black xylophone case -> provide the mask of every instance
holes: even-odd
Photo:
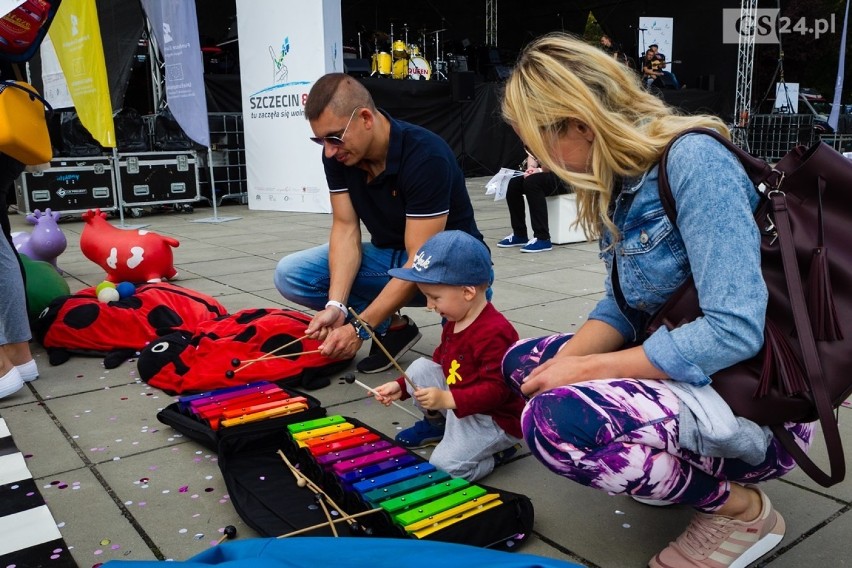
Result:
[[[326,415],[326,411],[321,405],[320,401],[314,397],[295,389],[283,387],[280,383],[275,383],[292,396],[301,396],[308,400],[308,409],[291,415],[282,416],[245,424],[214,430],[207,423],[188,413],[182,412],[177,401],[158,412],[157,417],[158,421],[171,427],[190,439],[214,451],[218,451],[221,439],[226,438],[239,440],[244,438],[250,440],[257,438],[263,438],[281,430],[286,431],[287,424],[320,418]]]
[[[297,486],[294,477],[278,454],[280,450],[350,515],[370,508],[354,491],[344,489],[332,475],[323,473],[307,452],[299,448],[283,427],[280,432],[256,433],[252,436],[221,438],[218,450],[219,462],[233,505],[242,519],[261,535],[275,537],[325,522],[326,518],[313,493],[307,488]],[[528,496],[501,490],[475,482],[490,493],[500,493],[501,505],[455,523],[429,535],[424,539],[514,551],[530,536],[535,512]],[[383,512],[358,518],[358,522],[374,536],[410,538],[401,528],[395,526]],[[373,431],[383,439],[395,444],[393,440],[355,419],[346,417],[346,421]],[[339,535],[364,534],[349,529],[345,522],[335,524]],[[331,530],[326,526],[304,534],[304,536],[331,536]],[[423,464],[427,461],[413,452],[408,452]]]

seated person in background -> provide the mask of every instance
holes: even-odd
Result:
[[[500,248],[521,247],[521,253],[535,253],[553,250],[550,238],[546,197],[570,193],[570,187],[553,173],[544,169],[532,154],[527,151],[526,167],[523,176],[513,177],[508,184],[506,197],[513,233],[497,243]],[[526,225],[524,196],[526,196],[529,207],[533,238],[529,239]]]
[[[427,307],[437,312],[446,320],[440,342],[431,359],[420,358],[408,367],[406,374],[418,388],[413,391],[403,377],[375,388],[376,399],[386,405],[413,395],[416,406],[424,412],[425,418],[396,436],[397,441],[410,449],[439,442],[429,460],[434,466],[454,476],[473,481],[485,476],[515,453],[521,435],[520,418],[524,405],[523,399],[512,391],[501,376],[501,362],[507,349],[519,337],[513,325],[486,300],[486,291],[492,278],[491,258],[487,248],[481,241],[461,231],[445,231],[429,239],[417,253],[412,267],[391,269],[390,276],[415,283],[427,299]]]
[[[655,69],[661,73],[660,88],[668,88],[679,89],[681,86],[675,75],[666,69],[667,65],[666,56],[659,52],[658,44],[651,44],[648,49],[654,52]]]
[[[643,83],[646,87],[650,87],[655,80],[663,76],[660,66],[659,59],[658,61],[653,50],[649,48],[645,53],[645,57],[642,61],[642,73]]]

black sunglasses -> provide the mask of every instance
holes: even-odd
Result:
[[[320,137],[310,137],[310,140],[320,145],[324,145],[327,143],[332,146],[338,147],[343,145],[344,141],[343,139],[357,111],[365,107],[355,107],[346,126],[340,135],[331,135]]]

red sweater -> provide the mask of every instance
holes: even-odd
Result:
[[[524,405],[522,397],[510,389],[502,377],[501,364],[504,355],[512,343],[518,340],[518,334],[510,322],[489,303],[473,323],[461,332],[454,333],[455,322],[446,322],[442,332],[441,342],[433,354],[433,361],[441,365],[456,404],[455,415],[460,418],[475,414],[490,415],[500,427],[510,435],[518,438],[522,437],[520,418]],[[400,385],[404,398],[408,398],[404,377],[397,380]]]

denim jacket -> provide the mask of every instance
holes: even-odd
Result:
[[[667,171],[677,210],[677,227],[667,218],[658,194],[658,166],[654,166],[640,178],[624,181],[620,194],[615,197],[612,219],[621,232],[621,238],[612,249],[613,236],[606,233],[600,240],[601,254],[607,269],[605,296],[592,311],[588,318],[602,321],[616,328],[628,342],[641,342],[650,362],[673,379],[697,386],[709,384],[711,374],[754,355],[761,348],[768,294],[760,269],[760,235],[752,215],[760,197],[737,159],[717,141],[706,135],[690,134],[678,139],[670,150]],[[645,339],[644,330],[651,317],[691,273],[695,282],[704,316],[671,331],[661,328]],[[621,295],[613,292],[612,269],[615,259]]]

